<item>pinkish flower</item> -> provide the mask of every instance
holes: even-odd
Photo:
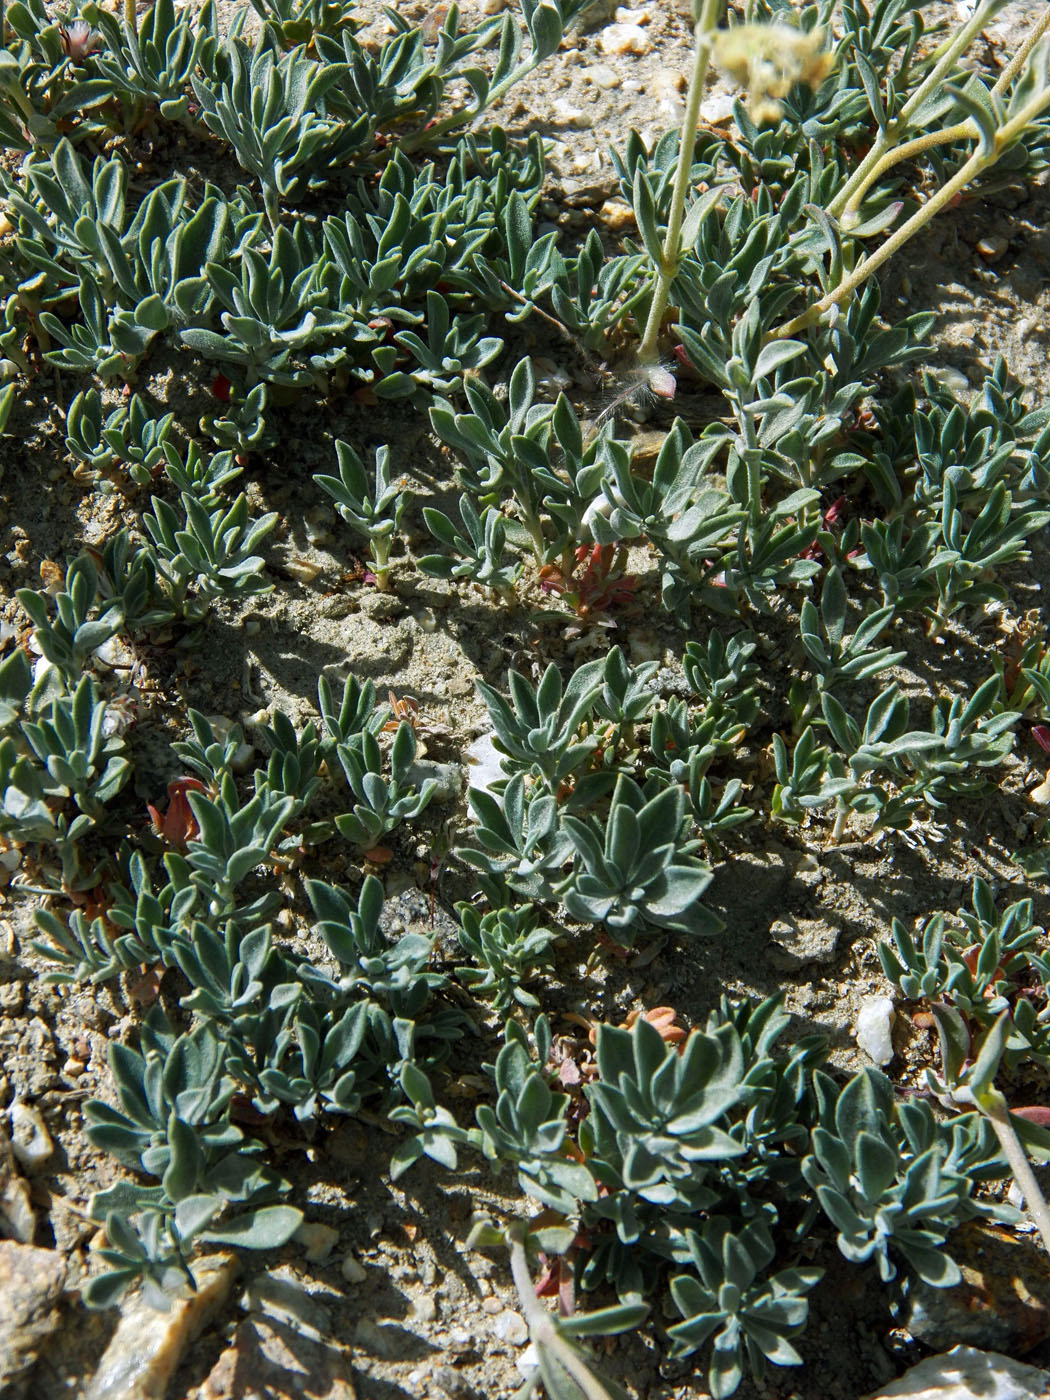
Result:
[[[71,22],[68,26],[59,24],[58,30],[60,41],[65,52],[73,64],[79,64],[101,47],[101,36],[84,20],[78,19]]]

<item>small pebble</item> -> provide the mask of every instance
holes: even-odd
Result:
[[[338,1240],[338,1230],[331,1226],[318,1222],[304,1222],[295,1232],[293,1238],[304,1247],[304,1257],[309,1262],[322,1262],[328,1257]]]
[[[1030,790],[1028,795],[1031,800],[1041,805],[1050,805],[1050,770],[1048,770],[1044,782],[1038,786]]]
[[[285,573],[297,581],[304,583],[309,583],[314,581],[322,571],[322,565],[316,562],[302,558],[296,558],[286,562],[284,566]]]
[[[994,235],[981,239],[976,245],[978,253],[988,262],[995,262],[1002,258],[1009,246],[1007,239],[1000,235]]]
[[[701,105],[700,110],[701,117],[710,124],[717,124],[728,121],[733,115],[734,96],[730,93],[716,92],[705,98]]]
[[[437,1302],[431,1293],[422,1293],[417,1296],[413,1302],[411,1311],[414,1319],[421,1322],[433,1322],[437,1316]]]
[[[348,1283],[359,1284],[367,1279],[367,1271],[352,1252],[348,1252],[342,1262],[340,1270],[342,1276]]]
[[[618,86],[620,80],[615,71],[606,65],[593,65],[581,70],[581,75],[585,81],[600,89],[608,90]]]
[[[1016,330],[1017,336],[1020,341],[1026,341],[1036,333],[1040,325],[1039,319],[1034,316],[1025,316],[1017,323]]]
[[[502,1302],[497,1298],[489,1296],[483,1299],[482,1304],[482,1309],[486,1314],[495,1316],[501,1312],[503,1308]]]
[[[253,745],[246,743],[241,743],[236,748],[230,762],[230,766],[233,773],[241,775],[246,774],[253,766],[255,750]]]
[[[476,791],[490,792],[494,783],[504,780],[507,776],[502,766],[502,755],[496,750],[491,732],[481,735],[463,751],[468,764],[468,785]]]
[[[534,1344],[530,1343],[516,1360],[516,1367],[525,1377],[530,1377],[539,1365],[539,1357]]]
[[[576,128],[585,128],[591,124],[591,118],[581,110],[564,99],[558,98],[552,104],[554,115],[560,125]]]
[[[86,1066],[84,1062],[76,1058],[70,1058],[64,1064],[62,1070],[63,1075],[69,1079],[75,1079],[80,1077],[84,1073]]]
[[[24,1170],[31,1173],[43,1165],[53,1152],[53,1144],[49,1132],[38,1109],[18,1099],[9,1109],[11,1149],[16,1159]]]
[[[673,69],[661,69],[655,76],[652,82],[651,88],[653,96],[659,98],[675,98],[684,93],[687,85],[685,75],[680,71]]]
[[[649,10],[644,8],[636,9],[621,6],[616,9],[614,18],[617,22],[625,24],[642,25],[651,21],[651,14]]]
[[[628,54],[643,55],[649,52],[652,47],[652,42],[647,34],[636,24],[613,24],[603,31],[599,40],[599,50],[607,56]]]
[[[894,1014],[894,1005],[890,996],[876,996],[863,999],[855,1024],[855,1035],[858,1046],[879,1066],[887,1065],[892,1059],[894,1054],[891,1032]]]
[[[528,1341],[528,1327],[520,1314],[512,1310],[508,1309],[499,1314],[495,1323],[495,1332],[500,1339],[515,1345],[520,1345]]]
[[[621,232],[633,226],[635,221],[634,211],[626,201],[620,200],[606,200],[599,212],[601,218],[609,229],[614,232]]]

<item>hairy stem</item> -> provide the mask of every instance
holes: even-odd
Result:
[[[1014,117],[999,129],[988,151],[976,150],[955,175],[943,186],[877,250],[866,258],[830,292],[798,316],[772,332],[770,340],[788,337],[819,322],[830,310],[848,298],[873,273],[905,244],[959,193],[985,170],[993,165],[1020,134],[1050,106],[1050,90],[1038,94]]]
[[[528,1266],[524,1244],[525,1224],[517,1220],[507,1228],[506,1237],[509,1249],[512,1275],[532,1341],[539,1348],[545,1348],[573,1379],[586,1400],[611,1400],[610,1392],[566,1339],[559,1335],[553,1317],[537,1299]]]
[[[677,165],[666,234],[648,319],[638,354],[639,363],[644,366],[655,365],[658,358],[657,345],[663,318],[669,302],[670,290],[681,260],[681,232],[695,148],[697,125],[715,31],[721,8],[721,0],[703,0],[703,7],[695,27],[694,63],[681,130]]]
[[[975,1097],[974,1102],[990,1121],[1027,1207],[1039,1231],[1046,1249],[1050,1252],[1050,1209],[1041,1191],[1028,1158],[1014,1128],[1006,1101],[1001,1092],[993,1088]]]
[[[1043,15],[1026,38],[1021,47],[1001,73],[992,90],[996,94],[1000,95],[1004,93],[1023,69],[1033,49],[1050,27],[1050,8],[1045,8]]]
[[[950,38],[934,67],[904,105],[897,117],[878,133],[870,151],[829,205],[826,212],[833,218],[840,217],[858,188],[866,188],[869,175],[908,128],[913,117],[930,94],[936,91],[961,53],[965,52],[984,26],[995,6],[995,0],[985,0],[971,19]]]

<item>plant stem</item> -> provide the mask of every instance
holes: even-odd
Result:
[[[380,592],[390,592],[390,577],[389,558],[391,546],[391,537],[387,535],[372,538],[370,542],[373,562],[375,566],[376,585]]]
[[[867,257],[835,288],[801,314],[772,332],[768,339],[773,340],[788,337],[815,324],[830,310],[848,297],[878,268],[891,257],[960,192],[986,169],[995,164],[1004,151],[1050,104],[1050,90],[1036,95],[1018,114],[999,129],[990,150],[982,152],[979,148],[946,184],[942,187],[874,253]]]
[[[555,1323],[549,1312],[538,1302],[529,1270],[524,1246],[525,1224],[516,1220],[507,1228],[506,1235],[509,1250],[512,1275],[532,1341],[537,1348],[545,1347],[576,1383],[586,1400],[611,1400],[610,1391],[592,1372],[570,1344],[558,1334]]]
[[[974,1101],[991,1122],[1015,1180],[1046,1247],[1050,1253],[1050,1209],[1041,1191],[1028,1158],[1013,1126],[1006,1100],[999,1090],[992,1088],[978,1096],[974,1095]]]
[[[124,0],[124,18],[125,24],[130,34],[137,34],[137,15],[136,0]]]
[[[670,290],[681,260],[681,231],[685,213],[685,204],[692,168],[699,114],[716,26],[721,10],[721,0],[703,0],[703,6],[694,31],[695,42],[694,63],[681,130],[678,158],[667,229],[648,319],[638,354],[640,365],[655,365],[658,359],[657,346],[663,318],[669,302]]]
[[[833,218],[839,218],[858,188],[866,188],[869,175],[908,127],[912,118],[929,95],[937,89],[950,70],[957,57],[968,48],[988,19],[996,0],[986,0],[970,20],[949,39],[943,52],[934,67],[904,105],[897,117],[880,130],[869,152],[850,178],[827,207],[827,213]]]
[[[865,179],[850,198],[842,213],[841,224],[843,231],[850,231],[859,221],[859,208],[869,188],[884,174],[895,165],[914,156],[918,156],[937,145],[977,136],[977,128],[972,118],[948,128],[923,134],[888,151],[870,171]]]

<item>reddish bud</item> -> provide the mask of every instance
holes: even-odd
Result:
[[[227,403],[230,401],[232,386],[231,382],[225,374],[220,373],[215,376],[212,382],[211,388],[214,396],[223,403]]]
[[[168,784],[168,808],[163,814],[151,804],[146,804],[155,831],[168,845],[184,850],[188,842],[199,834],[199,827],[186,795],[191,791],[206,792],[205,784],[194,777],[181,777]]]
[[[1033,725],[1031,732],[1032,736],[1043,750],[1050,753],[1050,727],[1043,725]]]
[[[1044,1128],[1050,1128],[1050,1108],[1042,1106],[1028,1106],[1009,1110],[1012,1115],[1026,1120]]]

